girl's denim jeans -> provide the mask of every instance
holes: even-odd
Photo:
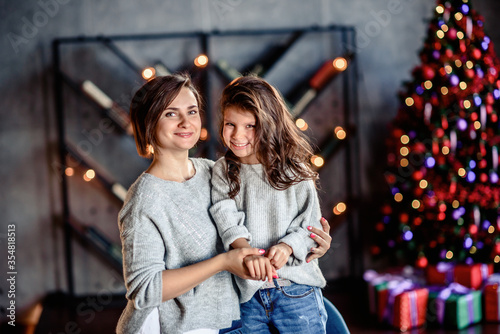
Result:
[[[327,313],[323,301],[321,289],[314,287],[292,283],[290,286],[278,286],[275,279],[276,288],[261,289],[257,291],[250,301],[240,305],[242,321],[243,322],[242,333],[247,334],[282,333],[319,334],[326,333]]]

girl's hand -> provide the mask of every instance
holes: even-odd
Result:
[[[318,229],[314,227],[308,227],[308,230],[312,232],[310,237],[314,239],[318,245],[318,247],[311,248],[310,252],[313,253],[308,256],[306,260],[308,263],[313,260],[320,257],[324,256],[329,249],[332,239],[329,234],[330,230],[330,226],[327,220],[323,216],[320,220],[323,230]]]
[[[266,280],[266,276],[269,282],[272,282],[275,272],[273,267],[270,262],[270,260],[266,257],[261,256],[257,255],[249,255],[244,259],[244,263],[245,263],[249,271],[251,277],[255,280]]]
[[[219,255],[225,257],[224,262],[225,266],[224,270],[226,270],[239,277],[245,279],[254,279],[245,263],[246,256],[258,256],[262,257],[266,250],[255,248],[239,248],[237,249],[233,249],[225,253]]]
[[[270,262],[274,267],[277,271],[278,270],[284,266],[287,262],[290,256],[293,252],[292,248],[288,245],[284,243],[279,243],[279,244],[272,246],[269,250],[267,256],[268,259],[269,257]]]

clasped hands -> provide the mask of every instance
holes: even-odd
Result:
[[[261,249],[251,248],[246,239],[237,239],[232,245],[234,249],[225,254],[231,257],[234,261],[228,261],[228,271],[244,279],[261,280],[267,280],[271,283],[273,278],[278,278],[277,271],[286,264],[293,251],[291,247],[284,243],[280,243],[271,247],[268,251]],[[310,237],[314,239],[318,246],[311,248],[310,252],[306,260],[308,262],[321,257],[329,250],[332,238],[329,234],[330,228],[328,221],[324,218],[321,219],[322,230],[311,226],[307,228],[311,232]]]
[[[273,246],[267,251],[262,249],[258,251],[263,255],[248,255],[243,260],[247,268],[252,279],[257,280],[267,280],[271,282],[273,278],[278,278],[277,271],[278,270],[285,265],[293,251],[291,247],[284,243],[280,243]]]

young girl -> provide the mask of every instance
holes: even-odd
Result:
[[[200,96],[187,75],[172,75],[153,79],[142,86],[133,98],[130,111],[138,153],[145,157],[153,157],[151,164],[129,189],[118,221],[122,243],[124,274],[128,303],[118,323],[117,334],[153,334],[157,333],[182,334],[202,334],[232,333],[232,323],[240,318],[238,298],[230,272],[245,278],[251,278],[243,261],[247,255],[259,255],[259,249],[236,250],[222,253],[222,245],[208,210],[211,205],[210,192],[210,181],[213,162],[207,159],[188,157],[189,150],[198,142],[201,130],[201,110]],[[328,235],[329,225],[324,223],[325,232],[314,230],[320,236],[315,238],[319,246],[318,251],[310,257],[321,257],[329,247],[331,239]]]
[[[318,175],[310,167],[309,160],[312,153],[311,147],[295,125],[278,91],[259,77],[248,76],[236,79],[224,89],[221,99],[222,120],[220,131],[224,143],[229,149],[225,155],[214,164],[212,178],[212,206],[210,211],[215,221],[225,249],[255,247],[267,249],[266,257],[249,256],[244,260],[252,276],[260,279],[273,275],[272,268],[276,269],[278,278],[271,284],[266,282],[236,278],[240,292],[241,312],[244,333],[268,333],[277,331],[281,333],[324,333],[327,317],[322,297],[321,289],[326,283],[316,260],[307,262],[307,257],[314,245],[310,229],[320,221],[320,210],[315,183]]]

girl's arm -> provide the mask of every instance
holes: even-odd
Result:
[[[238,210],[235,200],[230,198],[228,194],[229,188],[229,184],[225,174],[226,163],[224,159],[220,159],[215,164],[212,170],[212,177],[211,181],[212,185],[212,205],[210,209],[210,212],[215,222],[219,234],[226,250],[230,249],[232,243],[239,239],[246,239],[249,243],[251,240],[251,236],[245,225],[245,213]]]
[[[324,256],[328,250],[329,250],[332,238],[329,234],[330,230],[330,226],[327,220],[323,216],[320,220],[322,226],[322,230],[312,226],[308,226],[308,230],[311,232],[310,237],[317,243],[317,247],[312,247],[306,261],[308,263],[317,258]],[[275,269],[279,269],[287,262],[293,251],[291,247],[283,243],[279,243],[271,248],[267,255]]]
[[[225,172],[226,164],[224,159],[220,159],[215,164],[212,170],[212,204],[210,212],[215,222],[219,234],[226,250],[232,248],[246,248],[250,247],[249,241],[251,240],[251,236],[248,230],[244,224],[245,220],[245,213],[238,210],[235,200],[230,198],[228,194],[229,190],[229,184]],[[248,256],[245,260],[246,265],[252,278],[258,280],[264,280],[267,278],[271,282],[276,273],[268,258],[260,256]]]
[[[277,242],[290,246],[293,252],[288,262],[289,265],[302,265],[313,247],[314,249],[317,245],[308,228],[311,226],[316,227],[321,227],[320,219],[321,214],[317,192],[313,181],[303,181],[293,186],[295,190],[298,212],[297,216],[291,222],[287,230],[287,234]]]

